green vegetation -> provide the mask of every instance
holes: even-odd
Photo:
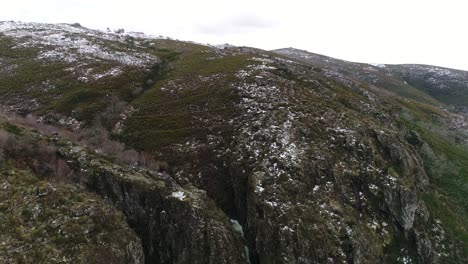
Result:
[[[15,135],[20,136],[22,134],[23,130],[23,129],[11,123],[7,122],[2,122],[4,123],[0,123],[0,127],[4,129],[6,131]]]
[[[126,128],[122,138],[125,143],[136,148],[151,151],[166,146],[171,143],[176,143],[188,138],[201,138],[205,137],[208,129],[225,125],[222,120],[227,120],[233,116],[235,109],[234,104],[239,100],[236,91],[229,86],[233,79],[233,74],[252,62],[248,61],[249,56],[243,55],[227,56],[222,58],[212,59],[213,54],[201,51],[199,52],[181,54],[167,66],[170,70],[141,96],[132,102],[138,109],[126,122]],[[204,124],[198,120],[211,120]],[[221,78],[214,75],[221,74]],[[204,80],[200,76],[208,79]]]
[[[390,79],[386,77],[383,82],[379,83],[378,86],[386,89],[393,92],[401,97],[410,99],[416,103],[422,103],[437,106],[442,104],[436,100],[429,95],[417,89],[412,86],[402,83],[400,80]]]
[[[164,60],[170,61],[174,61],[182,52],[175,51],[168,48],[159,48],[155,53],[158,57]]]
[[[444,193],[460,202],[468,212],[468,191],[467,187],[468,181],[468,150],[466,146],[457,144],[442,136],[434,132],[432,132],[420,126],[406,122],[406,125],[418,132],[422,139],[429,145],[431,149],[420,149],[421,156],[424,158],[424,164],[430,177],[432,182],[443,189]]]
[[[462,71],[450,69],[445,69],[431,66],[419,65],[395,65],[390,68],[395,72],[412,86],[440,101],[448,105],[453,105],[468,106],[468,91],[467,87],[468,79],[468,74]]]
[[[412,119],[415,119],[411,122],[417,121],[428,122],[437,125],[441,125],[440,119],[446,114],[441,110],[431,105],[412,100],[403,99],[398,97],[395,102],[400,105],[404,108],[408,110],[410,114]]]
[[[431,119],[419,119],[418,123],[413,120],[402,119],[403,124],[408,128],[416,131],[421,138],[428,146],[420,146],[419,151],[420,155],[423,159],[425,169],[428,174],[431,183],[427,190],[422,196],[427,205],[436,218],[441,219],[445,227],[449,230],[451,235],[458,238],[463,241],[465,250],[468,250],[468,219],[466,216],[468,213],[468,150],[467,146],[457,144],[451,140],[444,128],[437,126],[435,122],[430,122]],[[430,117],[419,114],[424,113],[424,107],[412,112],[421,117]],[[428,127],[432,127],[429,131]]]
[[[89,125],[95,117],[95,113],[102,111],[114,99],[125,101],[132,100],[134,91],[144,83],[145,74],[143,69],[139,67],[119,65],[111,61],[88,61],[85,67],[93,69],[89,74],[100,74],[119,67],[121,73],[116,76],[105,76],[96,80],[79,79],[85,74],[73,63],[36,60],[40,48],[11,48],[14,44],[10,38],[0,36],[0,55],[3,59],[10,60],[13,74],[7,71],[0,71],[0,93],[8,98],[10,103],[14,103],[26,112],[35,112],[42,114],[52,111],[68,115],[72,114]],[[28,99],[39,104],[36,107],[34,103],[23,103]]]
[[[0,182],[2,189],[0,196],[0,218],[4,219],[0,223],[0,262],[9,263],[61,263],[64,259],[78,263],[99,263],[103,261],[115,261],[112,263],[122,263],[127,254],[127,242],[138,241],[133,233],[126,225],[124,216],[98,197],[85,191],[80,187],[72,185],[52,184],[40,180],[27,171],[21,170],[3,165],[0,169]]]
[[[207,52],[195,52],[182,56],[174,64],[174,68],[177,68],[167,78],[177,78],[183,76],[203,75],[218,74],[232,74],[253,62],[246,60],[251,56],[245,55],[230,55],[219,58],[216,54],[211,54]]]

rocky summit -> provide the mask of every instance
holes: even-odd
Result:
[[[344,61],[292,48],[269,51],[232,45],[212,46],[119,30],[98,31],[85,28],[78,24],[48,24],[0,21],[0,263],[233,263],[270,264],[286,263],[467,263],[468,244],[468,72],[424,65],[374,65]]]

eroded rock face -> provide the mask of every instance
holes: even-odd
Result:
[[[164,173],[157,173],[135,168],[127,168],[106,162],[88,153],[83,148],[71,146],[60,148],[60,153],[69,161],[74,169],[81,172],[81,179],[89,189],[106,198],[125,214],[129,224],[141,238],[147,263],[247,263],[247,258],[241,236],[236,233],[229,220],[208,196],[207,198],[205,191],[194,188],[182,188],[168,175]]]
[[[406,230],[410,230],[413,226],[416,211],[420,208],[419,202],[414,192],[397,187],[394,189],[387,189],[385,192],[385,200],[389,208],[392,213],[396,218],[401,226]]]

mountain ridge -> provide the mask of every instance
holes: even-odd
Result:
[[[459,70],[436,66],[417,64],[371,64],[346,61],[308,52],[308,51],[291,48],[287,48],[285,49],[279,49],[271,51],[279,54],[288,55],[291,57],[320,66],[327,65],[327,67],[334,65],[342,69],[351,69],[358,65],[362,66],[365,65],[369,67],[367,70],[367,75],[372,72],[384,71],[386,74],[393,75],[401,75],[399,77],[405,84],[419,82],[424,82],[424,80],[420,80],[422,76],[415,80],[415,76],[409,77],[406,70],[406,77],[404,68],[409,68],[413,72],[419,69],[421,75],[437,75],[438,78],[447,78],[446,82],[452,82],[450,83],[458,82],[461,87],[460,90],[468,88],[468,71]],[[430,96],[435,95],[434,91],[426,90]],[[463,100],[466,100],[465,95],[463,94]],[[415,88],[421,89],[417,84]],[[432,85],[437,86],[434,82]],[[454,78],[453,82],[450,78]],[[428,76],[429,81],[431,76]],[[389,69],[388,72],[384,70]],[[367,81],[373,81],[368,79],[367,79]],[[466,106],[466,101],[465,102],[464,106]]]
[[[358,61],[341,59],[339,58],[321,54],[312,52],[305,49],[301,49],[293,47],[289,47],[285,48],[280,48],[269,50],[272,52],[279,52],[277,53],[286,52],[295,52],[313,55],[324,58],[325,59],[331,59],[350,63],[365,64],[377,67],[386,66],[386,65],[391,66],[402,66],[406,65],[411,66],[423,66],[445,69],[466,72],[467,70],[456,68],[446,66],[442,66],[422,63],[413,63],[409,62],[405,63],[387,63],[383,62],[377,63],[362,62]]]

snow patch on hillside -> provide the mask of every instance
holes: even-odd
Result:
[[[182,191],[175,191],[177,192],[173,192],[171,195],[172,197],[177,199],[183,201],[186,196],[184,192]]]
[[[38,55],[38,59],[45,60],[73,62],[83,58],[98,60],[114,61],[122,64],[136,66],[145,66],[158,59],[149,54],[129,49],[125,49],[127,38],[134,35],[126,34],[107,33],[100,31],[87,29],[77,25],[61,24],[26,23],[20,22],[0,22],[0,31],[7,36],[16,38],[19,42],[14,48],[40,47],[42,50]],[[110,48],[107,41],[114,41],[113,46],[121,45],[116,48]]]
[[[240,107],[243,111],[243,115],[239,118],[242,120],[249,120],[249,122],[242,121],[243,125],[239,128],[238,134],[239,145],[242,145],[242,153],[239,153],[239,159],[245,158],[260,161],[258,168],[254,169],[254,173],[258,171],[257,179],[259,180],[255,190],[257,194],[261,194],[265,190],[261,185],[261,178],[277,178],[281,176],[285,176],[292,182],[292,176],[284,168],[300,167],[301,159],[305,152],[305,148],[297,137],[297,129],[295,125],[301,114],[293,110],[289,105],[288,97],[284,95],[287,88],[283,87],[277,82],[271,80],[275,76],[269,71],[277,68],[271,59],[255,58],[250,60],[261,63],[247,66],[245,69],[239,71],[236,76],[240,81],[236,87],[241,96]],[[256,77],[253,82],[251,79],[252,75]],[[261,141],[257,140],[260,138],[264,139]]]

